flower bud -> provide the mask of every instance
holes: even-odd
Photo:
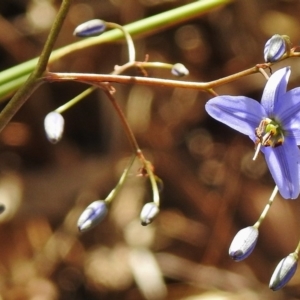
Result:
[[[272,275],[269,285],[269,288],[275,291],[280,289],[287,284],[294,274],[296,272],[298,260],[298,256],[296,253],[292,253],[280,261]]]
[[[266,42],[264,49],[264,56],[265,62],[273,62],[277,61],[286,53],[290,50],[291,43],[289,37],[285,35],[281,35],[275,34]]]
[[[93,202],[83,211],[78,220],[77,224],[79,231],[84,232],[94,227],[102,221],[105,217],[108,211],[108,208],[106,202],[102,200],[98,200]]]
[[[58,113],[54,111],[47,114],[47,115],[44,120],[44,126],[45,130],[48,140],[52,143],[57,143],[61,138],[63,133],[64,127],[64,120],[63,116],[59,113]]]
[[[76,27],[73,33],[74,36],[81,37],[88,37],[97,36],[104,32],[106,28],[106,24],[105,21],[98,19],[93,19],[81,24]]]
[[[174,75],[180,77],[185,76],[189,74],[189,70],[182,64],[181,63],[177,63],[173,65],[171,72]]]
[[[252,226],[249,226],[239,231],[234,238],[230,246],[229,250],[229,254],[232,258],[232,259],[236,261],[240,261],[244,259],[250,255],[254,248],[256,244],[258,237],[258,233],[259,233],[257,228]]]
[[[148,202],[150,203],[146,203],[143,208],[140,215],[141,223],[144,227],[145,226],[149,224],[152,223],[152,222],[159,212],[159,207],[153,202]]]

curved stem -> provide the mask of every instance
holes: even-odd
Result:
[[[135,47],[131,36],[125,28],[125,27],[118,24],[117,23],[105,22],[108,28],[116,28],[122,31],[126,40],[126,41],[128,48],[129,62],[134,62],[136,58]]]
[[[129,125],[125,116],[119,105],[113,96],[111,92],[107,86],[100,86],[104,91],[107,96],[111,102],[119,117],[122,123],[124,129],[135,154],[141,161],[150,179],[151,184],[153,193],[153,203],[154,201],[158,207],[160,204],[160,199],[159,192],[157,184],[154,173],[152,168],[153,168],[152,164],[148,161],[145,158]]]
[[[131,159],[127,167],[123,172],[119,180],[119,181],[116,186],[109,194],[104,201],[108,204],[112,203],[111,202],[116,196],[119,191],[123,185],[131,167],[134,161],[136,156],[134,155]]]

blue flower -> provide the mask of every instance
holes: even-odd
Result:
[[[261,100],[261,104],[253,99],[243,96],[218,96],[208,101],[206,105],[206,110],[212,117],[238,131],[250,137],[256,143],[257,153],[260,149],[264,154],[269,169],[282,197],[286,199],[294,199],[298,197],[300,190],[299,180],[300,174],[300,152],[297,145],[300,145],[300,88],[296,88],[287,92],[286,90],[288,79],[290,75],[290,68],[286,67],[275,72],[267,82]]]

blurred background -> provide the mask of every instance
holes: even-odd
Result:
[[[0,216],[0,299],[19,300],[25,299],[40,300],[64,299],[85,300],[103,299],[148,300],[170,299],[174,300],[281,299],[300,299],[300,271],[282,291],[274,292],[268,289],[269,280],[278,262],[296,248],[300,234],[300,201],[287,201],[278,196],[261,228],[258,243],[252,255],[243,262],[235,263],[228,255],[228,248],[236,232],[242,228],[254,224],[270,197],[274,184],[261,155],[253,162],[254,146],[250,139],[211,119],[203,108],[210,95],[193,90],[114,84],[116,92],[115,96],[126,115],[139,143],[147,158],[153,162],[156,174],[165,182],[161,196],[161,211],[157,219],[147,227],[140,226],[139,214],[144,203],[151,201],[152,194],[148,179],[136,176],[141,165],[136,161],[122,190],[114,202],[106,219],[91,231],[80,235],[77,229],[77,219],[86,206],[97,199],[104,199],[116,184],[131,154],[130,146],[118,119],[107,98],[98,90],[64,114],[66,125],[63,140],[56,145],[50,144],[44,134],[43,121],[46,114],[74,97],[88,87],[82,83],[47,83],[37,90],[0,135],[0,202],[7,208]],[[137,60],[143,61],[148,54],[149,60],[171,63],[183,62],[191,74],[182,80],[209,81],[243,70],[263,61],[263,50],[266,40],[276,33],[289,35],[295,46],[300,40],[300,2],[296,0],[253,0],[235,2],[208,14],[146,37],[135,38]],[[0,5],[0,71],[39,55],[61,1],[52,0],[1,0]],[[90,19],[98,18],[123,25],[188,3],[193,1],[159,0],[74,0],[55,47],[57,48],[79,40],[71,35],[77,25]],[[127,49],[123,42],[100,45],[71,54],[49,66],[50,71],[108,73],[127,61]],[[218,94],[245,95],[260,100],[265,81],[261,75],[257,74],[217,88]],[[285,65],[293,66],[289,89],[300,85],[300,59],[290,59],[274,66],[273,71]],[[169,71],[151,69],[147,74],[152,77],[173,78]],[[141,75],[138,71],[131,70],[130,75]]]

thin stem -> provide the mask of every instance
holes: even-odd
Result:
[[[155,176],[152,169],[152,164],[148,161],[145,158],[129,125],[125,116],[119,105],[115,99],[107,86],[100,86],[104,91],[107,96],[111,102],[119,117],[122,123],[124,129],[135,154],[141,161],[150,179],[151,184],[153,193],[153,200],[156,204],[158,207],[160,204],[160,199],[159,192],[156,180],[155,181]]]
[[[126,41],[128,48],[129,62],[134,62],[136,59],[135,47],[131,36],[125,28],[125,27],[118,24],[117,23],[105,22],[108,28],[116,28],[122,31],[126,40]]]
[[[270,77],[269,76],[265,71],[263,68],[259,68],[259,72],[264,76],[266,80],[269,80]]]
[[[121,66],[116,66],[114,71],[110,74],[117,75],[118,75],[124,72],[128,69],[134,67],[134,66],[142,68],[161,68],[172,69],[173,65],[172,64],[157,62],[130,62],[129,60],[129,62]],[[62,113],[64,112],[82,100],[87,96],[97,89],[97,87],[96,86],[92,86],[87,89],[66,103],[54,110],[57,111],[55,112]],[[209,92],[214,96],[218,95],[211,89],[207,91]]]
[[[73,0],[64,0],[58,12],[57,16],[51,29],[49,35],[37,64],[34,70],[29,77],[26,82],[16,93],[10,101],[0,113],[0,133],[6,125],[12,118],[16,114],[19,109],[26,101],[33,92],[43,81],[40,80],[40,78],[46,69],[49,58],[55,42],[72,1]]]
[[[296,253],[298,256],[300,249],[300,242],[299,240],[296,250],[293,252]]]
[[[220,79],[208,82],[195,82],[175,80],[167,79],[153,78],[133,76],[116,75],[96,74],[69,73],[47,73],[44,79],[48,81],[75,81],[87,83],[93,83],[112,82],[124,84],[138,84],[169,87],[175,88],[176,87],[182,88],[193,89],[211,92],[213,88],[223,85],[238,79],[245,76],[253,74],[259,72],[259,68],[255,66],[249,69],[227,76]],[[267,64],[264,68],[268,68]]]
[[[59,113],[61,113],[60,114],[64,112],[68,109],[70,108],[77,103],[82,100],[94,91],[96,90],[96,88],[95,86],[91,86],[91,87],[87,89],[69,101],[56,109],[54,110]]]
[[[134,65],[135,57],[135,49],[133,41],[130,35],[124,28],[124,27],[117,24],[116,23],[112,23],[106,22],[106,25],[112,28],[116,28],[120,29],[123,33],[125,37],[128,47],[129,61],[124,68],[117,68],[110,74],[119,74],[128,68],[132,67]],[[68,109],[82,100],[98,88],[96,86],[92,86],[87,89],[66,103],[55,110],[56,112],[61,113],[65,112]]]
[[[276,185],[269,199],[268,203],[265,207],[263,211],[258,220],[253,226],[254,227],[258,229],[262,222],[266,216],[273,202],[278,191],[278,187]]]
[[[106,198],[104,201],[108,204],[110,204],[112,200],[116,197],[117,193],[119,192],[125,181],[128,175],[130,169],[136,157],[135,154],[131,159],[127,167],[123,172],[121,177],[120,177],[119,181],[116,186],[110,193]]]
[[[127,135],[128,139],[135,154],[140,157],[140,155],[141,151],[136,139],[130,127],[122,110],[116,100],[108,89],[109,88],[104,88],[104,91],[107,96],[112,104],[118,115],[122,123],[124,129]]]
[[[124,26],[125,30],[132,36],[144,35],[149,35],[155,32],[161,31],[187,21],[190,20],[221,6],[232,2],[235,0],[204,0],[200,1],[196,1],[192,3],[143,19]],[[52,52],[49,62],[51,63],[70,53],[103,43],[105,43],[117,41],[123,38],[123,34],[117,29],[116,29],[105,32],[100,36],[86,39],[68,45]],[[39,59],[35,58],[6,70],[1,72],[0,73],[0,79],[1,85],[14,80],[18,79],[23,76],[23,77],[18,86],[21,86],[29,75],[34,69]],[[5,95],[0,89],[1,100],[17,89],[15,87],[11,87]]]
[[[256,147],[255,153],[253,157],[253,161],[255,161],[261,148],[262,144],[260,143],[258,143]]]

